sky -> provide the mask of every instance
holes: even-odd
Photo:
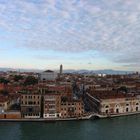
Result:
[[[104,69],[129,70],[140,71],[140,0],[0,0],[0,67],[16,68],[39,69],[58,69],[60,64],[63,64],[64,69],[87,69],[91,70]]]

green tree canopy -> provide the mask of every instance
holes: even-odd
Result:
[[[24,84],[25,86],[30,85],[34,85],[38,83],[38,79],[36,79],[36,78],[32,76],[28,76],[25,80]]]
[[[122,86],[117,90],[122,91],[126,93],[128,92],[128,90],[126,86]]]
[[[18,81],[23,79],[23,76],[21,75],[15,75],[14,77],[14,81],[18,82]]]
[[[0,83],[4,83],[5,84],[9,83],[9,80],[5,79],[4,77],[0,77]]]

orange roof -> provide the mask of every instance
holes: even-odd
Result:
[[[131,94],[119,92],[118,94],[116,91],[96,91],[92,90],[92,91],[87,92],[91,94],[89,95],[91,95],[96,98],[101,99],[108,99],[123,98],[131,98],[129,97],[133,98],[131,97],[137,97],[135,96],[139,94]]]

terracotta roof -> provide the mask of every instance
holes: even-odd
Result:
[[[90,95],[98,99],[108,99],[123,98],[132,98],[137,96],[139,94],[135,94],[121,93],[122,92],[117,93],[116,91],[97,91],[91,90],[93,91],[89,91]]]
[[[9,100],[7,96],[6,97],[4,96],[0,96],[0,102],[3,102],[1,103],[8,101]]]

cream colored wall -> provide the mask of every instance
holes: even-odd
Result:
[[[136,107],[138,107],[138,111],[140,111],[140,99],[124,100],[126,99],[110,99],[108,100],[102,100],[101,103],[101,107],[100,109],[101,113],[105,113],[107,109],[108,111],[108,113],[113,114],[117,113],[116,111],[118,108],[119,112],[120,113],[125,113],[127,112],[126,109],[128,108],[128,112],[129,112],[136,112]],[[138,103],[138,105],[135,104]],[[105,107],[108,106],[108,108]],[[128,106],[127,105],[128,103]]]

